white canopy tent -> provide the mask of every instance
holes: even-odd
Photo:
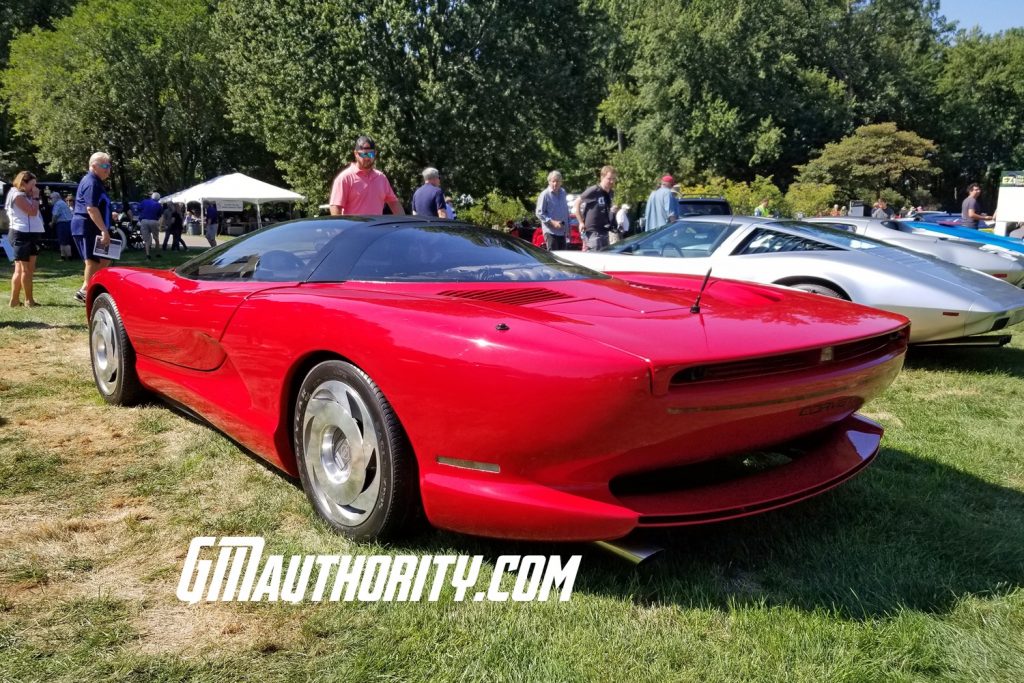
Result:
[[[186,204],[190,202],[197,202],[225,200],[246,201],[256,205],[258,226],[262,226],[260,204],[270,202],[291,202],[305,200],[305,196],[286,189],[275,186],[240,173],[233,173],[216,177],[189,188],[161,198],[160,203],[170,202]]]

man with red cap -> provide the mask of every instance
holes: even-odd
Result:
[[[655,230],[675,220],[678,216],[678,201],[672,190],[675,181],[671,175],[662,176],[660,187],[649,195],[646,207],[644,229],[648,231]]]

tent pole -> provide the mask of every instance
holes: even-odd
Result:
[[[259,201],[256,201],[257,216],[258,224],[258,229],[261,229],[262,227],[261,215],[260,210],[260,205]]]

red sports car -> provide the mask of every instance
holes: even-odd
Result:
[[[523,539],[594,540],[619,538],[640,527],[684,525],[735,518],[791,504],[827,490],[858,473],[876,454],[883,429],[854,412],[889,385],[902,366],[908,335],[906,318],[834,299],[767,286],[685,276],[638,274],[615,279],[569,263],[519,240],[486,229],[412,217],[306,219],[274,226],[217,246],[172,271],[117,267],[100,271],[87,290],[92,364],[99,392],[109,403],[130,404],[151,391],[196,413],[249,449],[300,480],[314,508],[333,527],[353,539],[385,539],[413,526],[422,513],[432,525],[470,534]],[[506,418],[530,405],[539,417],[529,425]]]

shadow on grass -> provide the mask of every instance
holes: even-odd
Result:
[[[87,325],[83,323],[79,324],[53,324],[40,321],[1,321],[0,326],[15,329],[29,329],[33,330],[48,329],[67,329],[83,331],[87,329]]]
[[[992,348],[922,347],[911,347],[906,357],[905,365],[906,369],[915,369],[939,371],[957,370],[990,374],[1007,374],[1018,377],[1024,377],[1024,350],[1010,347]]]
[[[584,555],[575,591],[610,596],[644,605],[678,605],[691,608],[718,609],[783,606],[811,611],[821,609],[854,619],[869,619],[905,608],[946,614],[966,595],[1006,594],[1024,585],[1024,494],[904,452],[884,450],[876,463],[856,479],[816,499],[788,508],[739,521],[637,534],[636,538],[666,549],[655,561],[637,569],[589,544],[507,542],[442,533],[415,538],[402,552],[480,554],[491,560],[505,554]]]
[[[492,564],[501,555],[561,555],[564,561],[576,553],[584,556],[574,589],[578,593],[608,596],[645,606],[670,605],[702,609],[786,607],[810,611],[823,610],[849,619],[868,619],[889,615],[903,608],[941,614],[950,612],[962,598],[972,595],[1004,595],[1024,586],[1024,494],[904,451],[884,449],[874,464],[853,480],[817,498],[784,509],[741,520],[703,526],[639,532],[634,538],[666,549],[656,560],[638,569],[591,544],[527,542],[480,538],[442,531],[425,531],[388,548],[393,554],[482,555]],[[300,483],[239,446],[254,461],[298,489]],[[204,420],[184,411],[189,420],[210,427]]]

